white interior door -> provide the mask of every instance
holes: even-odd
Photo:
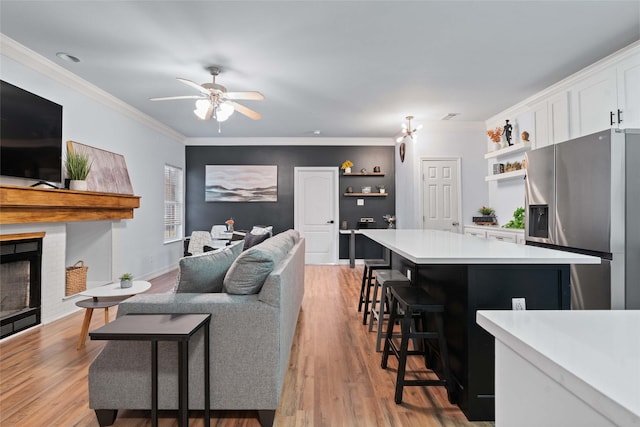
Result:
[[[433,229],[460,232],[460,204],[460,159],[423,159],[422,164],[422,225],[423,229]]]
[[[307,264],[336,264],[338,260],[338,220],[339,216],[338,207],[338,167],[295,167],[294,172],[294,227],[306,240],[305,244],[306,250],[305,258]]]

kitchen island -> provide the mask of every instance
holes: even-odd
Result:
[[[614,311],[478,311],[477,323],[495,337],[496,367],[495,387],[496,391],[496,426],[615,426],[640,426],[640,336],[637,330],[640,320],[640,310]]]
[[[524,298],[527,310],[570,310],[570,287],[569,264],[599,264],[600,258],[493,240],[487,240],[465,235],[435,230],[410,230],[388,229],[384,230],[362,230],[362,234],[391,250],[391,266],[409,277],[414,285],[422,286],[438,301],[445,306],[445,332],[449,349],[450,363],[456,386],[458,404],[469,420],[476,421],[493,420],[495,416],[494,381],[494,338],[476,324],[476,310],[512,310],[513,298]]]

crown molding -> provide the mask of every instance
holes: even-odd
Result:
[[[185,136],[112,95],[39,54],[5,35],[0,32],[0,50],[1,54],[16,61],[25,66],[33,69],[71,88],[132,119],[177,141],[184,143]]]
[[[395,141],[391,138],[338,138],[316,137],[303,137],[299,138],[291,137],[286,137],[282,138],[276,137],[213,137],[204,137],[200,138],[186,138],[184,142],[186,146],[291,146],[389,146],[393,146]]]

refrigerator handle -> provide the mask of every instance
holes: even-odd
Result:
[[[622,110],[618,109],[617,111],[617,115],[618,123],[622,123],[623,122],[622,115]]]
[[[610,111],[610,125],[613,126],[614,124],[614,112],[612,111]]]

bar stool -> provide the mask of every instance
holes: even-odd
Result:
[[[389,287],[395,285],[411,285],[410,280],[398,270],[384,270],[376,272],[375,282],[371,304],[369,327],[369,333],[373,330],[374,318],[377,322],[376,352],[382,351],[381,344],[384,336],[383,325],[388,318],[385,314],[385,308],[388,307],[388,300],[387,296]],[[380,289],[380,295],[379,306],[377,296]]]
[[[386,270],[391,268],[389,260],[384,259],[364,259],[364,268],[360,293],[358,308],[358,312],[362,311],[363,304],[364,304],[363,323],[365,326],[367,323],[367,318],[369,314],[370,292],[371,289],[374,285],[374,279],[373,272],[376,270]]]
[[[391,313],[389,318],[381,365],[383,369],[387,369],[387,363],[390,351],[398,358],[398,366],[395,395],[395,404],[402,403],[403,386],[446,386],[449,402],[454,404],[454,387],[449,365],[449,356],[443,326],[442,314],[445,306],[436,302],[424,289],[417,286],[402,286],[396,285],[390,287],[391,297]],[[426,379],[410,380],[405,380],[406,363],[408,355],[424,355],[426,366],[429,349],[426,340],[437,340],[439,345],[439,353],[443,370],[443,379],[431,380]],[[396,320],[400,320],[401,330],[401,341],[399,350],[392,339],[394,326]],[[421,349],[408,350],[408,343],[410,338],[420,338],[424,341]],[[437,331],[427,331],[426,317],[428,313],[434,314]],[[413,320],[420,321],[422,328],[411,331],[411,324]],[[399,310],[403,310],[403,314],[399,314]]]

